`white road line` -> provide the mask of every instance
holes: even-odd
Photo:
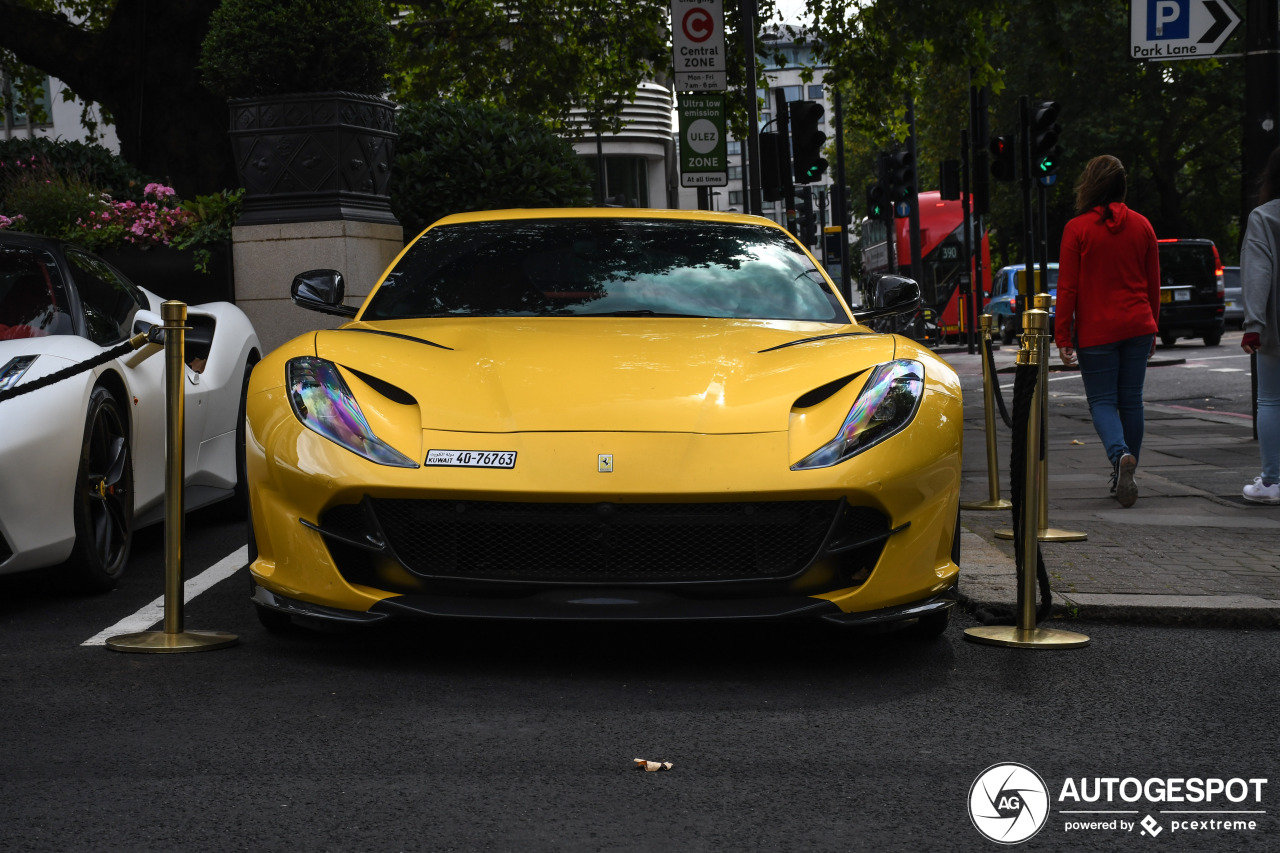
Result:
[[[84,642],[82,646],[103,646],[108,638],[118,635],[145,631],[164,619],[164,596],[162,595],[136,612],[97,634]],[[195,577],[186,580],[184,584],[184,604],[189,602],[195,597],[231,575],[247,563],[247,545],[228,555]]]

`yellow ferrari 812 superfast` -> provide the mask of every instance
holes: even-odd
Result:
[[[779,226],[761,217],[627,208],[475,212],[443,218],[408,244],[358,310],[344,304],[341,272],[315,269],[293,280],[295,303],[351,318],[341,328],[306,333],[275,350],[253,369],[247,399],[246,469],[250,485],[252,599],[264,624],[374,623],[406,617],[575,620],[821,620],[844,624],[905,623],[928,635],[942,631],[955,601],[963,406],[958,378],[943,361],[904,337],[874,331],[867,321],[917,309],[920,290],[913,281],[886,276],[870,309],[852,312],[810,254]]]

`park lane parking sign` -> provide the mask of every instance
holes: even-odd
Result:
[[[675,88],[677,92],[710,91],[725,91],[727,82],[722,0],[671,0],[673,65],[675,73]]]
[[[1131,7],[1131,58],[1143,60],[1202,58],[1213,56],[1240,22],[1240,17],[1225,0],[1133,0]]]
[[[681,187],[727,186],[727,146],[725,136],[725,119],[724,96],[720,94],[705,94],[701,95],[681,94],[678,100],[680,135]]]

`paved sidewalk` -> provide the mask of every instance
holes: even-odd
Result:
[[[1258,472],[1258,450],[1250,418],[1147,403],[1142,462],[1138,472],[1139,500],[1131,509],[1122,508],[1108,494],[1109,472],[1083,395],[1053,392],[1050,396],[1048,422],[1048,527],[1088,534],[1084,542],[1043,542],[1041,548],[1054,592],[1055,617],[1234,627],[1280,627],[1280,508],[1245,503],[1239,489]],[[961,594],[967,606],[1010,611],[1017,597],[1013,542],[995,538],[996,529],[1011,529],[1010,510],[962,510]],[[980,503],[989,497],[980,355],[945,347],[937,352],[960,374],[965,392],[965,446],[961,500]],[[1009,450],[1012,432],[996,414],[1001,496],[1009,499]],[[1004,347],[995,353],[998,370],[1013,365],[1016,347]],[[1000,384],[1012,386],[1013,373],[999,373]],[[1004,390],[1006,406],[1012,410],[1012,389]],[[1152,369],[1162,361],[1158,351]]]

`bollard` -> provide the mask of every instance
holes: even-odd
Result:
[[[164,535],[165,545],[165,578],[163,631],[150,631],[120,635],[107,639],[105,647],[115,651],[157,653],[204,651],[228,647],[238,642],[237,635],[221,632],[189,632],[183,630],[183,563],[185,451],[184,444],[184,395],[185,371],[184,354],[187,306],[183,302],[167,301],[160,306],[165,335],[166,405],[166,447]]]
[[[1013,503],[1000,497],[1000,486],[995,421],[994,383],[998,380],[991,370],[988,352],[992,342],[993,332],[993,317],[985,314],[979,318],[980,328],[979,344],[982,357],[983,386],[984,390],[984,408],[989,494],[989,500],[977,502],[961,502],[961,508],[968,510],[998,510],[1011,508]]]
[[[1028,416],[1022,512],[1020,518],[1022,533],[1022,570],[1020,605],[1015,626],[981,626],[965,629],[966,638],[978,643],[1019,648],[1076,648],[1088,644],[1089,638],[1083,634],[1036,627],[1037,569],[1039,558],[1038,530],[1041,468],[1040,463],[1040,439],[1045,404],[1039,397],[1047,397],[1047,336],[1048,316],[1045,310],[1035,308],[1024,312],[1022,346],[1018,354],[1018,365],[1033,365],[1037,367],[1038,379]]]
[[[1087,533],[1050,528],[1048,517],[1048,455],[1047,447],[1037,463],[1040,469],[1039,482],[1039,506],[1037,532],[1037,539],[1041,542],[1075,542],[1087,540]],[[1039,397],[1041,405],[1040,413],[1041,429],[1047,431],[1048,417],[1048,400],[1047,377],[1049,361],[1049,345],[1050,337],[1046,331],[1038,340],[1039,375],[1038,389],[1043,385],[1044,391]],[[1047,312],[1052,298],[1047,294],[1035,294],[1033,301],[1035,309]],[[1012,530],[997,530],[994,535],[999,539],[1010,540],[1014,538]]]

